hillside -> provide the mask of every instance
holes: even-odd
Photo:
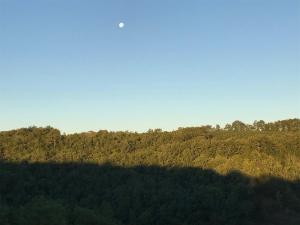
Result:
[[[155,129],[144,133],[100,131],[66,135],[51,127],[43,128],[32,127],[9,131],[0,132],[0,224],[11,225],[72,224],[76,225],[109,224],[139,225],[158,224],[190,225],[203,224],[213,225],[218,224],[242,225],[247,224],[292,224],[300,224],[300,119],[291,119],[269,123],[257,120],[251,125],[236,121],[222,128],[209,126],[183,128],[170,132]]]

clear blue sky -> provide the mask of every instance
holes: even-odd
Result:
[[[76,132],[101,129],[118,130],[145,131],[149,128],[159,128],[171,130],[181,126],[196,126],[206,124],[223,124],[238,119],[248,123],[258,118],[268,121],[289,118],[300,117],[300,0],[191,0],[187,1],[165,0],[34,0],[0,0],[0,130],[5,130],[33,125],[40,126],[50,125],[66,132]],[[117,25],[121,20],[126,26],[120,30]]]

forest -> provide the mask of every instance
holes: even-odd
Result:
[[[274,122],[255,121],[250,125],[237,120],[220,128],[220,125],[179,128],[173,131],[164,131],[160,129],[151,129],[143,133],[124,131],[113,132],[102,130],[71,134],[65,134],[52,127],[32,127],[0,132],[0,225],[220,225],[300,225],[300,119],[288,119]]]

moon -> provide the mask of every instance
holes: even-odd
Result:
[[[122,29],[125,25],[124,22],[120,22],[118,25],[118,27]]]

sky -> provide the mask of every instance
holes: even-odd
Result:
[[[0,130],[7,130],[31,126],[51,126],[68,133],[105,129],[110,130],[125,130],[141,132],[156,128],[171,130],[181,127],[219,124],[224,125],[238,119],[248,123],[261,119],[268,121],[300,117],[300,0],[191,0],[187,1],[169,0],[0,0]],[[126,25],[122,28],[117,27],[120,22]]]

